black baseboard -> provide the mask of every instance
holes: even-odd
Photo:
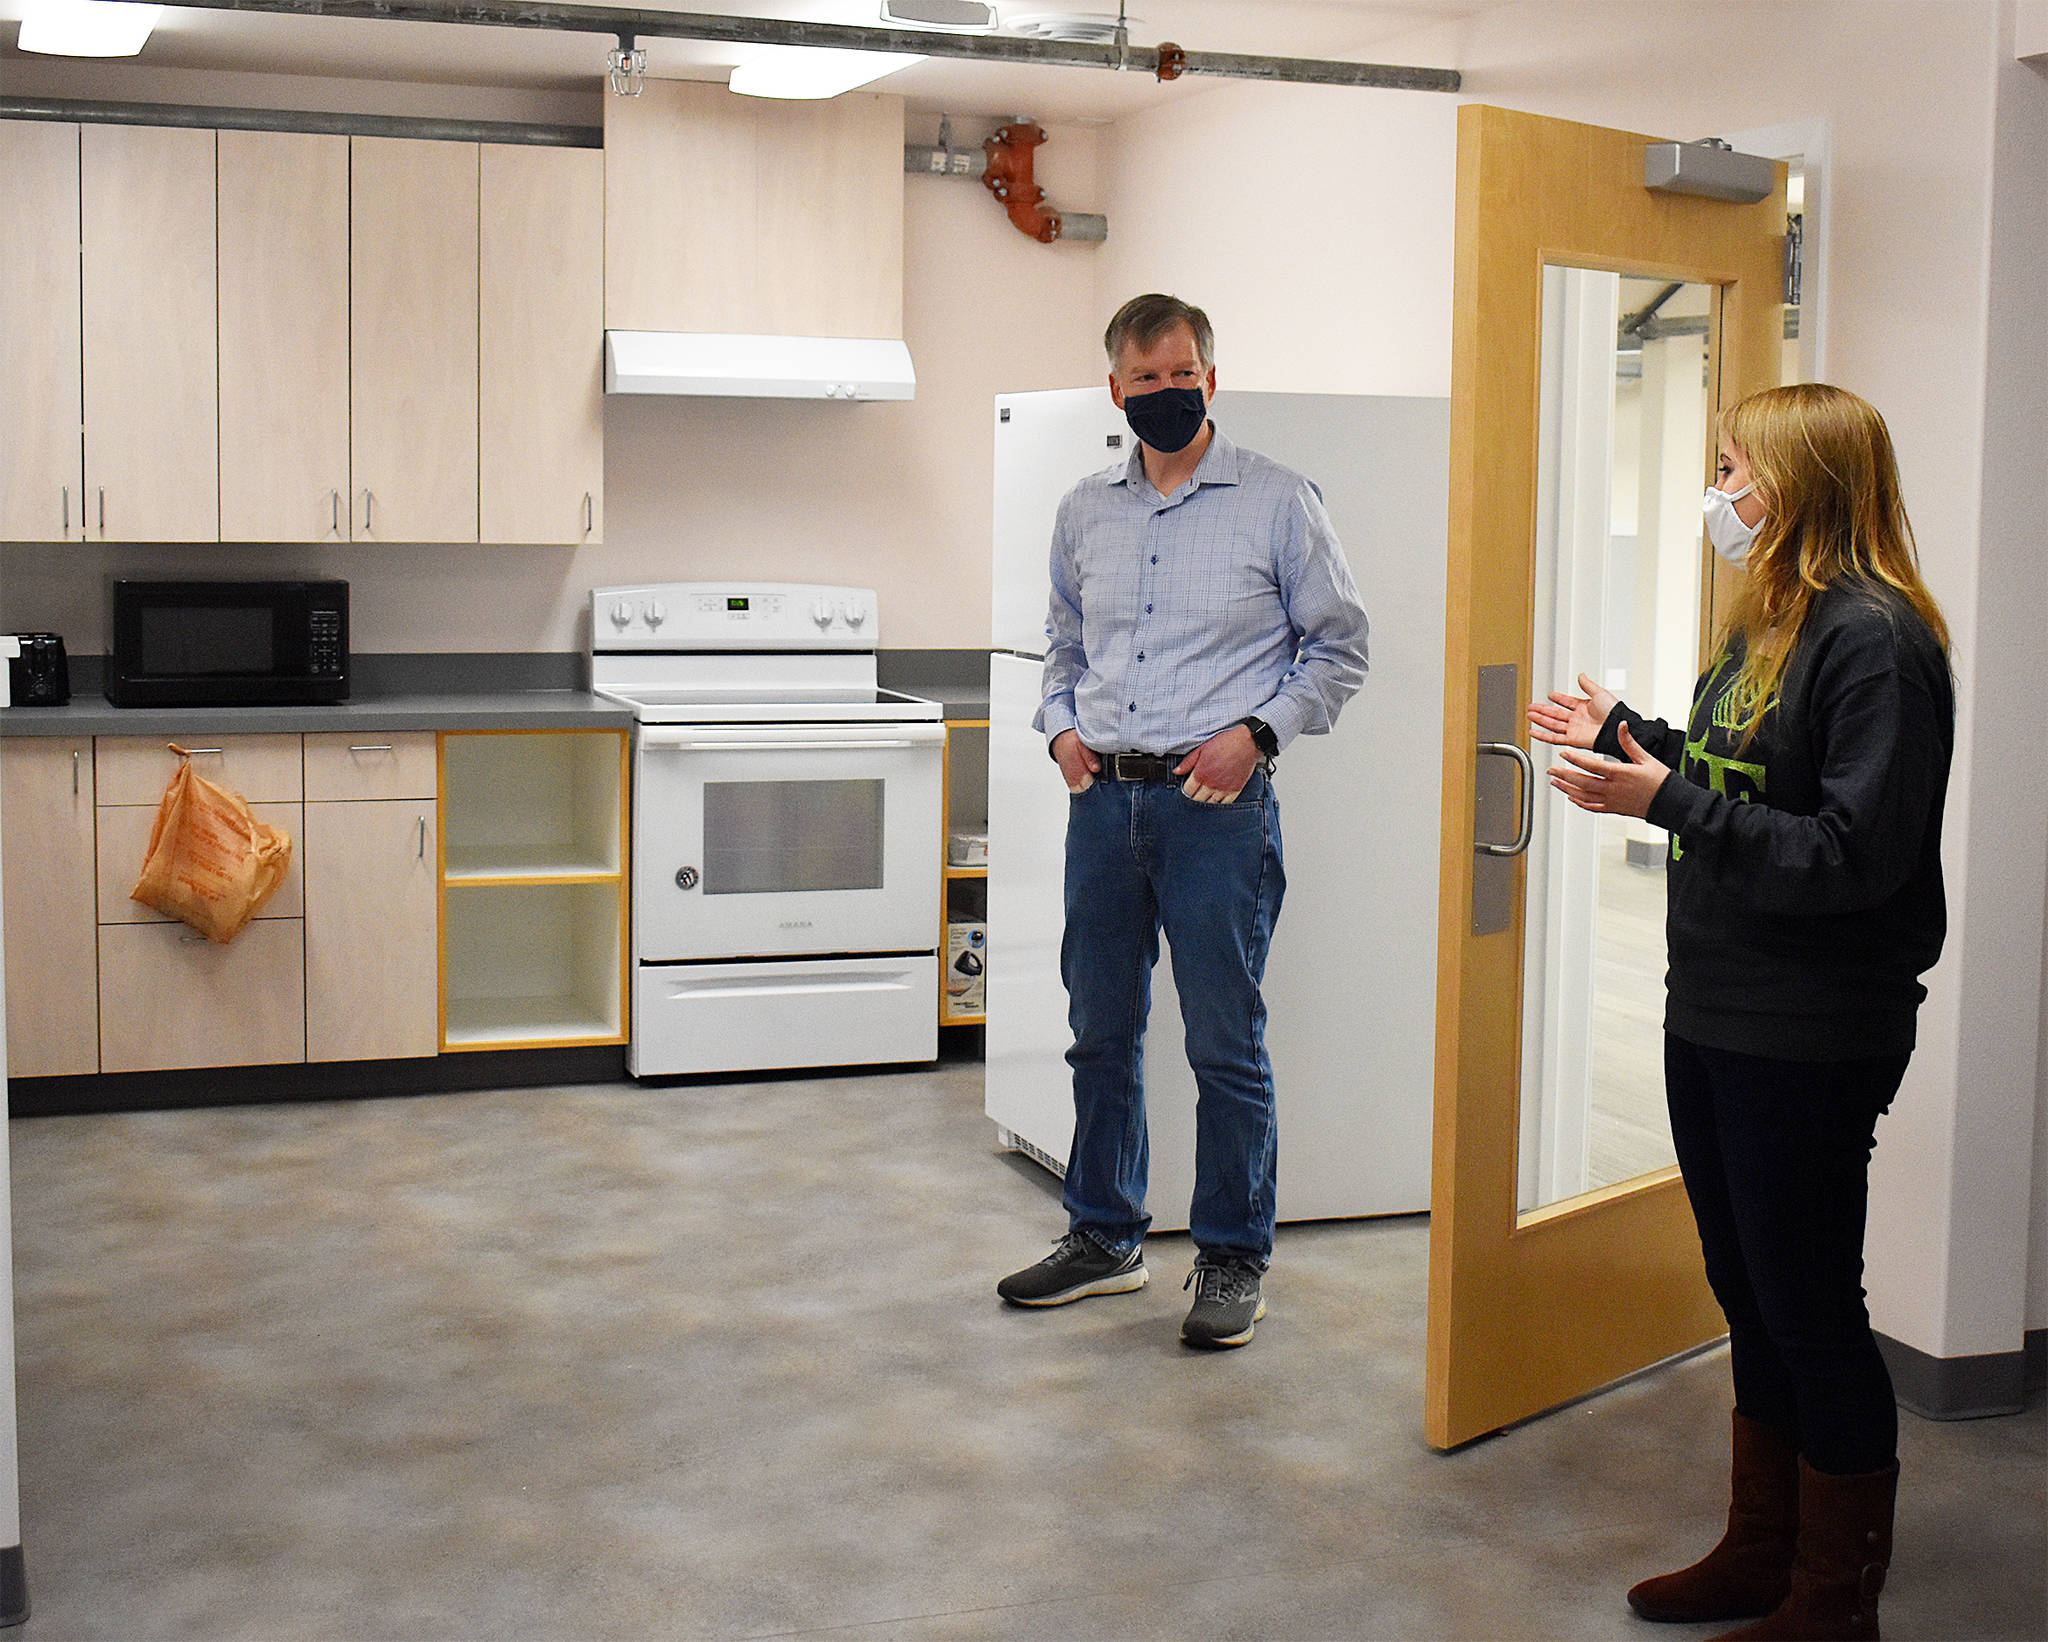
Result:
[[[1951,1358],[1934,1357],[1879,1333],[1874,1336],[1890,1372],[1899,1406],[1932,1420],[1958,1420],[2020,1413],[2030,1388],[2041,1385],[2040,1369],[2048,1360],[2048,1331],[2036,1330],[2026,1334],[2022,1350]]]
[[[0,1548],[0,1627],[18,1626],[27,1620],[31,1612],[26,1586],[24,1555],[22,1545]]]
[[[624,1045],[483,1051],[392,1060],[281,1065],[9,1079],[8,1094],[11,1116],[28,1117],[445,1093],[465,1090],[627,1081]]]

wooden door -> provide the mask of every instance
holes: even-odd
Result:
[[[1545,354],[1553,312],[1563,325],[1571,284],[1607,283],[1606,306],[1580,301],[1584,335],[1615,354],[1619,275],[1702,290],[1693,391],[1701,397],[1693,445],[1671,456],[1692,498],[1708,481],[1714,413],[1778,378],[1785,175],[1772,196],[1750,207],[1645,190],[1642,136],[1472,105],[1459,114],[1437,1063],[1426,1406],[1428,1440],[1451,1447],[1566,1401],[1722,1333],[1677,1168],[1666,1166],[1565,1195],[1527,1192],[1526,1088],[1540,1087],[1548,1043],[1528,978],[1538,960],[1529,896],[1530,856],[1494,852],[1525,841],[1513,757],[1529,745],[1523,707],[1533,694],[1561,684],[1556,631],[1568,631],[1582,593],[1536,575],[1538,546],[1560,512],[1559,483],[1539,460],[1539,425],[1558,426],[1559,381]],[[1695,510],[1679,576],[1700,611],[1712,604]],[[1661,1072],[1639,1067],[1636,1092],[1661,1110]],[[1626,315],[1641,330],[1654,298]],[[1605,532],[1604,492],[1588,511]],[[1697,660],[1699,618],[1683,638]]]
[[[212,130],[88,124],[81,129],[82,330],[85,480],[89,540],[162,542],[211,541],[219,539],[218,481],[215,134]]]
[[[357,137],[351,139],[350,374],[351,378],[352,539],[376,542],[477,542],[478,322],[478,147],[472,143]]]
[[[349,138],[337,135],[225,130],[218,133],[219,248],[220,538],[236,542],[317,542],[349,539]]]
[[[252,921],[226,946],[213,943],[178,922],[105,925],[100,930],[102,1070],[107,1072],[163,1070],[215,1066],[289,1064],[305,1060],[304,942],[302,920],[281,918]]]
[[[438,865],[435,802],[431,798],[307,803],[305,812],[306,978],[306,1054],[309,1062],[428,1056],[438,1051]]]
[[[903,101],[895,95],[854,93],[828,100],[781,103],[760,109],[756,146],[757,329],[766,333],[832,337],[897,338],[902,337]]]
[[[82,484],[79,219],[79,128],[74,124],[0,120],[0,272],[0,453],[0,541],[82,540],[85,516]]]
[[[8,1075],[18,1077],[93,1073],[99,1070],[96,940],[93,758],[90,738],[10,737],[0,744],[0,832],[4,832],[5,982]]]
[[[481,148],[479,536],[486,543],[575,545],[603,540],[604,155],[601,151],[488,144]]]

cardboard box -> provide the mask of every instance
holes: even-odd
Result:
[[[954,921],[948,923],[945,980],[948,1015],[985,1013],[986,924],[979,921]]]

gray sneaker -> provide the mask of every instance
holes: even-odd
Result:
[[[1057,1242],[1051,1254],[1037,1263],[1007,1276],[996,1285],[1001,1299],[1020,1306],[1056,1306],[1093,1295],[1129,1292],[1144,1287],[1149,1280],[1141,1244],[1124,1256],[1113,1255],[1084,1233],[1071,1232]]]
[[[1255,1324],[1267,1314],[1261,1291],[1261,1274],[1255,1267],[1236,1261],[1213,1262],[1200,1257],[1183,1286],[1195,1289],[1195,1298],[1181,1331],[1182,1343],[1192,1347],[1216,1349],[1240,1346],[1252,1340]]]

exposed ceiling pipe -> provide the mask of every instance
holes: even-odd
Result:
[[[1457,92],[1461,76],[1454,70],[1285,57],[1188,51],[1170,44],[1150,47],[910,29],[512,0],[162,0],[166,4],[206,10],[517,28],[747,45],[774,45],[901,53],[1011,64],[1084,67],[1150,73],[1163,80],[1192,75],[1383,89]]]
[[[1107,240],[1107,221],[1103,216],[1075,213],[1063,213],[1045,204],[1045,192],[1033,179],[1035,148],[1047,140],[1047,133],[1033,122],[1012,122],[1002,126],[982,144],[987,161],[981,181],[1006,208],[1012,224],[1033,239],[1047,245],[1061,239]]]

